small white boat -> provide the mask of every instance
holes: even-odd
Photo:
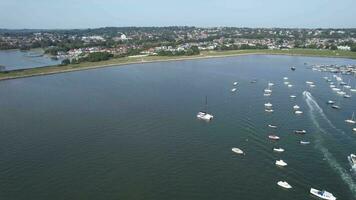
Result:
[[[351,98],[351,95],[346,94],[342,96],[345,98]]]
[[[291,82],[285,81],[284,84],[287,85]]]
[[[267,88],[267,89],[264,90],[265,93],[272,93],[272,90]]]
[[[337,94],[341,95],[345,95],[347,93],[343,91],[338,91]]]
[[[308,141],[300,141],[300,144],[306,145],[311,143]]]
[[[341,90],[340,89],[335,87],[336,88],[332,88],[332,90],[337,92]]]
[[[332,108],[337,109],[341,109],[341,107],[337,105],[336,106],[335,104],[331,106]]]
[[[353,168],[356,168],[356,155],[355,154],[351,154],[347,157],[350,163]]]
[[[330,100],[326,103],[329,104],[334,104],[335,102],[331,100]]]
[[[288,77],[285,77],[282,79],[287,80],[288,80]]]
[[[295,106],[294,104],[293,109],[296,110],[300,109],[300,106],[296,105]]]
[[[274,163],[278,166],[284,167],[287,166],[287,163],[282,160],[278,160]]]
[[[352,87],[348,85],[345,85],[344,88],[349,89]]]
[[[315,83],[311,81],[306,81],[306,84],[311,85]]]
[[[200,119],[209,121],[213,119],[213,115],[207,113],[202,111],[200,111],[199,113],[198,111],[197,118]]]
[[[334,85],[330,85],[330,88],[336,88],[336,86]]]
[[[288,84],[288,87],[293,87],[293,85],[292,84]]]
[[[298,115],[303,114],[303,112],[299,110],[295,111],[295,115],[296,114]]]
[[[353,128],[353,131],[356,132],[356,128]]]
[[[312,85],[308,85],[313,88],[317,86],[313,84],[310,84]]]
[[[283,152],[286,151],[282,148],[273,148],[273,151],[278,152]]]
[[[296,95],[290,95],[290,98],[296,98]]]
[[[272,107],[272,105],[269,101],[268,103],[265,103],[264,106],[267,107]]]
[[[265,109],[265,112],[271,113],[275,111],[272,109]]]
[[[356,124],[355,118],[354,115],[354,111],[350,119],[345,120],[346,123],[352,124]]]
[[[279,136],[275,135],[269,135],[268,138],[274,140],[278,140],[281,138]]]
[[[238,154],[244,154],[244,153],[241,149],[237,148],[232,148],[232,151]]]
[[[356,88],[352,88],[354,89],[350,89],[351,92],[356,92]]]
[[[276,129],[274,128],[278,128],[276,127],[278,126],[274,125],[269,124],[268,127]]]
[[[271,93],[264,93],[264,96],[271,96]]]
[[[236,92],[237,90],[237,88],[233,88],[232,90],[231,88],[231,92]]]
[[[278,184],[278,185],[282,187],[287,189],[291,189],[293,187],[285,181],[280,181],[276,183]]]
[[[234,86],[238,85],[238,82],[234,82],[233,84]]]
[[[306,130],[295,130],[295,132],[294,130],[295,134],[306,134]]]
[[[269,81],[268,86],[274,86],[274,83],[270,82]]]
[[[316,196],[322,199],[327,200],[336,200],[336,198],[337,197],[333,196],[333,194],[324,190],[320,190],[322,191],[312,188],[311,187],[310,192],[311,194]]]

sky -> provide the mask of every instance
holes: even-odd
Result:
[[[63,0],[0,0],[0,28],[17,29],[27,28],[44,29],[93,28],[111,26],[184,26],[211,27],[222,26],[245,27],[258,27],[313,28],[356,28],[356,0],[174,0]]]

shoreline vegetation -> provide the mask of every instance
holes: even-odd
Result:
[[[96,62],[83,62],[78,64],[58,65],[41,67],[26,69],[15,70],[0,72],[0,81],[4,80],[37,76],[47,75],[77,71],[108,67],[124,65],[147,63],[159,62],[178,61],[184,60],[205,59],[210,58],[231,57],[245,55],[278,55],[301,56],[324,57],[345,58],[356,59],[356,52],[336,50],[303,49],[292,49],[278,50],[256,49],[249,50],[238,50],[216,51],[202,51],[199,55],[183,56],[134,56],[118,58],[113,58],[108,60]]]

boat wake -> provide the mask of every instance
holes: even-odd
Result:
[[[329,150],[322,145],[323,138],[318,134],[314,134],[316,138],[315,147],[321,151],[329,165],[339,174],[342,180],[346,183],[353,194],[356,198],[356,185],[353,180],[349,173],[340,165],[334,157],[329,151]],[[314,125],[316,126],[319,131],[325,134],[327,134],[327,133],[320,125],[316,117],[316,114],[319,114],[323,119],[327,121],[330,126],[337,130],[335,127],[328,118],[327,118],[322,109],[314,99],[310,93],[310,92],[305,91],[304,90],[303,95],[309,108],[309,113]]]

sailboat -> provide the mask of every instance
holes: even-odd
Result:
[[[344,86],[345,88],[350,89],[351,88],[350,84],[350,80],[349,78],[348,84]]]
[[[354,111],[351,118],[352,119],[348,119],[344,121],[347,123],[352,124],[356,124],[354,113]]]
[[[200,119],[204,120],[209,121],[213,119],[213,115],[208,113],[207,109],[207,105],[208,99],[207,101],[207,97],[206,95],[205,102],[205,107],[204,111],[199,111],[197,114],[197,118]]]

